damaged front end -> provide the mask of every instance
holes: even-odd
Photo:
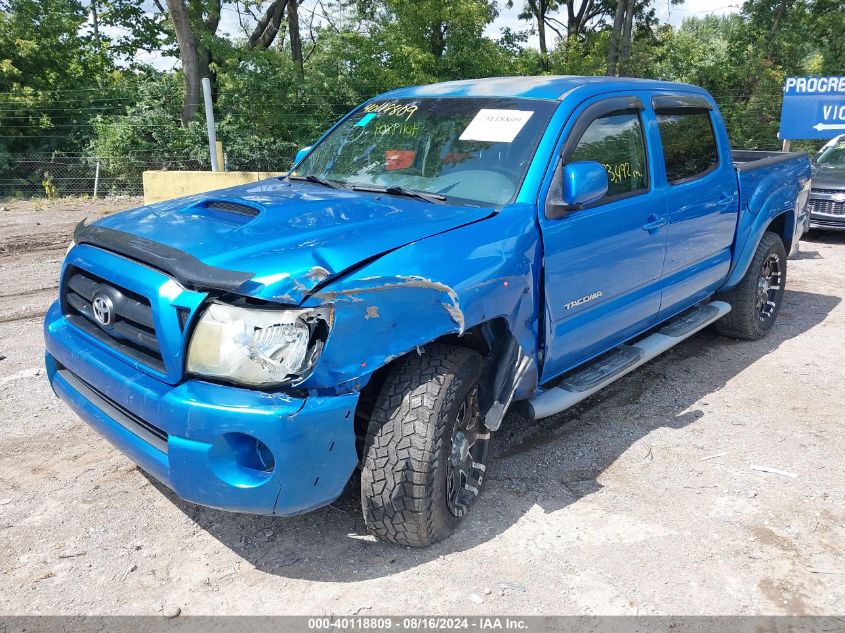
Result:
[[[537,299],[534,291],[539,270],[536,236],[527,210],[516,205],[507,207],[482,222],[448,231],[407,245],[364,264],[349,273],[322,284],[301,303],[302,307],[333,306],[335,321],[320,360],[302,387],[322,394],[326,390],[338,393],[378,390],[383,370],[407,354],[425,353],[426,346],[436,342],[473,348],[486,358],[478,395],[485,426],[496,431],[512,401],[531,395],[537,386]]]
[[[296,389],[315,395],[358,393],[368,385],[374,373],[406,354],[447,338],[459,345],[480,338],[479,349],[488,359],[479,395],[488,428],[496,430],[512,400],[528,395],[536,385],[537,306],[535,292],[539,268],[537,243],[531,215],[520,205],[509,205],[494,213],[473,210],[474,218],[435,234],[406,244],[392,238],[390,249],[372,255],[373,246],[339,251],[314,237],[295,248],[288,238],[282,251],[269,242],[263,259],[257,259],[257,243],[238,259],[237,250],[199,257],[178,248],[108,226],[78,226],[74,242],[101,248],[146,264],[169,275],[181,287],[206,297],[191,314],[184,333],[184,376],[264,390]],[[143,215],[139,222],[152,222],[151,216]],[[341,240],[341,234],[332,232],[332,240]],[[163,215],[170,223],[173,211]]]

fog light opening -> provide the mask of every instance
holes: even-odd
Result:
[[[257,457],[260,468],[263,472],[272,473],[275,466],[275,460],[269,448],[262,442],[256,438],[255,441],[255,454]]]
[[[259,485],[270,479],[275,468],[275,459],[269,447],[257,438],[243,433],[226,433],[216,440],[209,451],[208,455],[210,468],[218,478],[231,485],[239,487],[251,487]]]

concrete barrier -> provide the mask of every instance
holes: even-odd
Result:
[[[144,204],[157,202],[194,194],[207,192],[257,181],[285,174],[282,172],[222,172],[200,171],[143,171]]]

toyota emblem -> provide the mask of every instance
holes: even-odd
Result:
[[[114,321],[113,301],[108,296],[100,294],[94,297],[92,305],[94,316],[97,322],[104,327],[108,327],[112,325]]]

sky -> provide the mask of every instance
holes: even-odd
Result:
[[[692,16],[701,17],[709,14],[720,15],[737,12],[741,8],[742,0],[686,0],[684,4],[672,6],[668,0],[656,0],[655,7],[660,22],[668,23],[674,26],[679,26],[684,18]],[[501,28],[508,27],[514,30],[524,30],[529,23],[518,19],[521,5],[519,0],[514,0],[514,8],[509,10],[501,7],[499,18],[488,26],[485,32],[489,37],[498,37]],[[540,47],[536,35],[528,40],[528,45],[536,48]],[[500,6],[504,5],[504,1],[500,1]]]
[[[678,27],[685,17],[702,17],[709,14],[727,14],[736,12],[741,8],[742,0],[686,0],[684,4],[672,6],[668,0],[656,0],[655,8],[660,21]],[[521,5],[520,0],[514,0],[514,9],[504,9],[505,0],[500,0],[500,16],[484,30],[488,37],[497,38],[502,28],[509,27],[514,30],[525,30],[530,23],[518,19]],[[148,63],[162,70],[178,67],[178,59],[166,57],[154,52],[140,54],[137,61]],[[221,19],[220,31],[234,35],[242,32],[239,24],[237,12],[232,7],[224,7],[223,15]],[[317,5],[317,0],[305,0],[300,9],[300,21],[306,23]],[[539,46],[536,35],[529,39],[527,44],[535,48]],[[318,16],[315,23],[320,21]]]

